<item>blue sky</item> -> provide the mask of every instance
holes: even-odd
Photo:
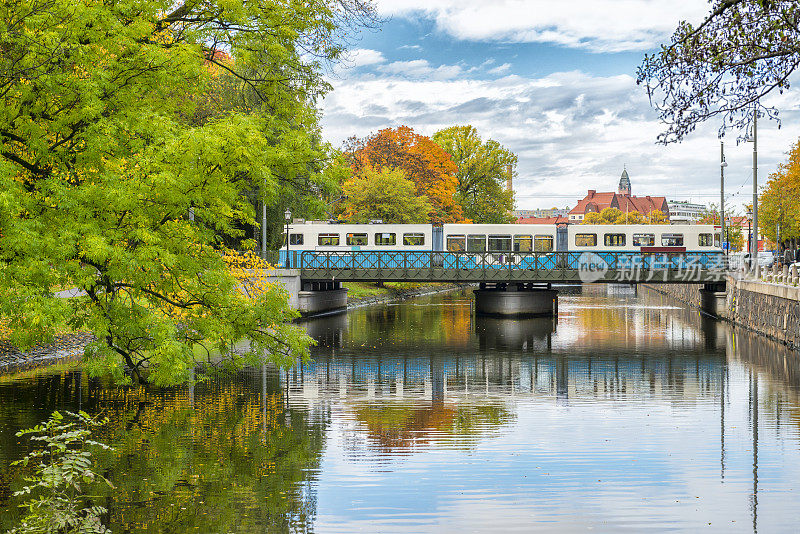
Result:
[[[703,125],[681,144],[665,147],[654,144],[661,128],[642,88],[635,84],[636,69],[645,54],[667,40],[680,19],[700,22],[709,5],[701,0],[656,1],[648,0],[576,0],[564,2],[533,0],[377,0],[378,9],[385,20],[376,31],[364,31],[353,45],[349,60],[329,76],[335,90],[323,102],[323,133],[337,147],[350,135],[362,137],[383,128],[405,124],[426,135],[452,125],[473,124],[484,138],[493,138],[520,156],[515,185],[518,209],[574,205],[589,189],[614,190],[624,165],[630,174],[634,195],[664,195],[671,199],[719,202],[719,143],[716,124]],[[762,121],[759,133],[759,181],[762,185],[800,135],[799,94],[793,90],[772,99],[781,111],[783,126]],[[728,202],[740,205],[752,195],[752,144],[736,144],[734,134],[726,138]]]

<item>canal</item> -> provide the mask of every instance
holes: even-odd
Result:
[[[115,387],[107,380],[89,379],[76,364],[0,377],[0,532],[10,527],[19,513],[12,492],[20,487],[19,468],[9,465],[29,449],[14,433],[45,419],[54,408],[107,414],[112,420],[97,436],[115,449],[95,457],[115,488],[96,497],[109,511],[107,521],[113,532],[533,532],[643,532],[797,532],[800,506],[800,356],[771,342],[699,314],[654,293],[622,287],[588,286],[561,289],[558,318],[513,320],[476,317],[470,291],[433,296],[307,321],[308,332],[317,340],[312,362],[284,372],[266,366],[212,382],[155,392]]]

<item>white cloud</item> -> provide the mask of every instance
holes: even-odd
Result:
[[[454,65],[443,65],[434,68],[427,60],[421,59],[416,60],[404,61],[398,61],[377,67],[382,72],[394,76],[398,76],[408,78],[423,78],[433,80],[439,80],[455,78],[460,74],[462,70],[460,66]]]
[[[490,74],[496,75],[503,74],[509,71],[511,67],[511,63],[505,63],[501,65],[500,65],[489,70],[488,71],[489,75]]]
[[[380,51],[369,49],[354,49],[349,52],[347,60],[348,65],[355,68],[383,63],[387,60]]]
[[[599,77],[577,72],[562,72],[535,79],[511,75],[491,80],[457,79],[447,76],[436,77],[434,73],[449,66],[434,68],[425,60],[384,64],[379,67],[388,77],[356,76],[334,82],[335,90],[325,99],[323,126],[327,139],[337,145],[351,135],[364,136],[381,128],[408,125],[427,136],[442,128],[460,124],[473,124],[485,138],[494,138],[519,156],[518,177],[515,184],[519,208],[573,205],[589,189],[614,190],[625,163],[636,194],[656,195],[718,203],[719,171],[719,143],[716,137],[716,124],[703,124],[683,144],[666,147],[654,144],[661,127],[643,91],[629,75]],[[772,172],[800,133],[799,95],[794,91],[780,98],[793,104],[783,108],[784,126],[779,131],[774,123],[762,122],[759,132],[760,184]],[[751,145],[736,145],[732,137],[726,140],[728,194],[734,194],[733,203],[741,203],[749,196]]]
[[[478,41],[485,40],[512,42],[543,42],[598,51],[623,51],[648,49],[667,38],[682,19],[698,22],[708,13],[708,3],[697,0],[681,0],[670,2],[659,0],[573,0],[567,3],[547,0],[384,0],[379,2],[378,7],[381,15],[417,18],[422,14],[435,20],[438,29],[458,39]]]

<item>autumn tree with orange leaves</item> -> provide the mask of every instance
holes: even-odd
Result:
[[[384,168],[402,171],[407,179],[414,183],[417,193],[426,197],[432,208],[429,217],[431,222],[451,223],[463,221],[463,208],[455,199],[458,184],[456,176],[458,169],[448,153],[441,148],[428,137],[416,134],[410,127],[402,126],[395,129],[388,128],[362,139],[352,137],[347,141],[344,152],[355,176],[368,169],[379,171]]]

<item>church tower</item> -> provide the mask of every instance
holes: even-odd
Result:
[[[626,169],[624,169],[621,175],[618,188],[618,194],[627,196],[631,196],[631,183]]]

